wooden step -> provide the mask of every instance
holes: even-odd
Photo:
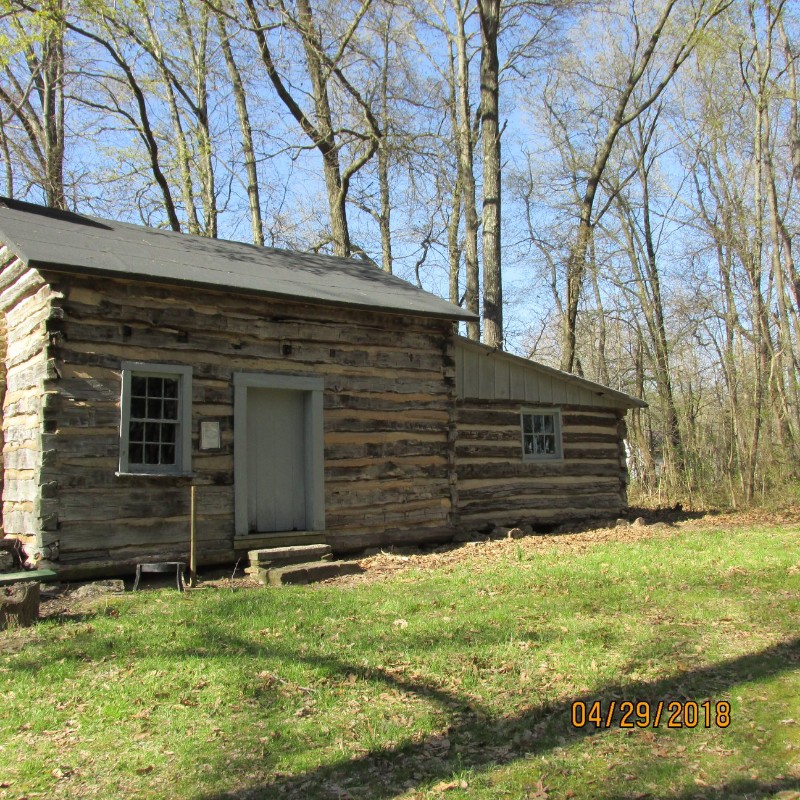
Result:
[[[326,531],[292,531],[280,533],[267,533],[239,535],[234,537],[234,550],[239,554],[256,549],[262,549],[280,546],[294,546],[326,543]]]
[[[360,573],[365,571],[357,561],[317,561],[308,563],[301,563],[267,570],[267,579],[270,586],[278,586],[290,584],[297,585],[308,584],[346,575]]]
[[[47,569],[41,569],[39,570],[30,570],[8,573],[0,573],[0,586],[10,585],[10,584],[26,582],[50,582],[58,579],[58,575],[55,571]]]
[[[265,548],[256,550],[250,550],[248,554],[251,566],[266,567],[270,566],[274,567],[329,559],[333,556],[331,546],[324,544],[313,544],[311,545],[300,545]]]

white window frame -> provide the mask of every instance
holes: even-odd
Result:
[[[120,428],[120,450],[118,475],[177,476],[191,476],[192,366],[126,361],[122,364],[122,376]],[[176,463],[172,465],[129,465],[129,439],[131,396],[131,379],[134,374],[143,377],[157,377],[178,378],[178,419],[176,437]]]
[[[550,408],[522,408],[520,412],[520,429],[522,456],[523,462],[535,462],[558,461],[563,460],[563,448],[562,431],[561,410],[557,408],[548,407]],[[551,454],[531,454],[525,452],[525,437],[524,418],[531,415],[543,415],[552,416],[554,421],[555,452]]]

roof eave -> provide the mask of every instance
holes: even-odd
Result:
[[[379,307],[363,303],[342,301],[332,299],[314,298],[289,293],[273,292],[259,289],[198,281],[184,280],[172,276],[168,277],[133,273],[123,274],[117,271],[88,267],[84,265],[72,265],[61,262],[50,262],[25,258],[18,250],[14,250],[15,255],[33,269],[64,274],[78,274],[108,277],[117,280],[125,280],[162,285],[177,285],[227,293],[252,295],[311,305],[366,310],[381,313],[456,321],[472,321],[480,318],[473,313],[462,308],[456,313],[410,309],[397,306],[385,306]]]

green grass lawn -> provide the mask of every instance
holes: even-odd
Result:
[[[800,798],[800,550],[798,526],[656,532],[638,540],[575,545],[567,535],[471,547],[439,569],[409,568],[378,581],[306,588],[142,592],[97,602],[83,614],[0,635],[0,798],[449,798]],[[667,711],[657,726],[619,728],[619,713],[611,726],[572,728],[572,703],[597,701],[605,714],[612,702],[698,702],[701,718],[696,728],[667,728]],[[717,715],[717,702],[730,703],[730,725],[719,728]],[[711,727],[705,727],[702,702],[709,701]]]

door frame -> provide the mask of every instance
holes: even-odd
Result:
[[[324,450],[323,404],[324,377],[268,373],[235,372],[233,376],[234,396],[234,507],[235,536],[248,536],[248,461],[247,456],[248,438],[247,433],[248,389],[269,389],[299,391],[304,394],[305,454],[306,522],[309,530],[321,531],[325,529]]]

